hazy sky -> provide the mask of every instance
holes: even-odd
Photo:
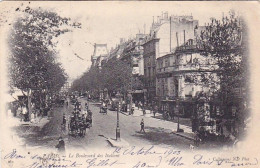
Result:
[[[205,22],[208,22],[210,17],[221,17],[223,13],[227,14],[230,9],[240,10],[237,6],[238,2],[235,3],[231,2],[227,3],[225,2],[214,3],[208,2],[199,2],[195,3],[189,2],[129,2],[71,2],[39,2],[31,2],[30,6],[35,7],[41,6],[43,8],[50,9],[57,12],[63,16],[70,17],[82,23],[82,28],[66,34],[59,38],[58,51],[59,49],[59,58],[71,80],[74,79],[82,74],[91,64],[91,56],[93,52],[93,43],[106,43],[109,49],[119,43],[119,39],[132,37],[140,31],[148,33],[154,16],[161,15],[162,12],[168,11],[168,15],[193,15],[194,19],[199,20],[199,24],[203,26]],[[16,5],[15,3],[19,4],[22,2],[8,2],[5,9],[10,8],[15,9]],[[85,60],[82,60],[76,57],[73,53],[77,54]],[[29,2],[23,2],[25,6]]]

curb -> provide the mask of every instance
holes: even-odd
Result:
[[[119,112],[122,114],[127,116],[131,116],[128,114],[123,112]]]
[[[174,134],[178,136],[182,137],[189,140],[193,141],[196,140],[192,137],[184,135],[181,134],[176,132],[172,132],[172,134]]]
[[[129,143],[128,142],[121,138],[120,141],[117,141],[113,139],[109,138],[107,140],[109,144],[113,147],[120,147],[121,148],[130,146],[129,145]]]
[[[151,116],[142,115],[138,115],[132,114],[134,115],[129,115],[128,112],[119,112],[127,116],[140,117],[150,118],[154,118],[157,119],[155,117]],[[148,114],[149,114],[149,113],[148,112]]]

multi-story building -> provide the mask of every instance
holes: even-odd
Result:
[[[137,36],[133,39],[127,41],[122,54],[121,55],[120,59],[127,62],[133,69],[133,74],[138,75],[143,75],[144,71],[143,62],[143,48],[142,43],[144,39],[145,35],[146,34],[139,34],[141,33],[135,35]]]
[[[172,16],[168,17],[168,12],[162,14],[162,16],[158,16],[156,22],[153,21],[150,31],[150,35],[145,38],[143,43],[144,51],[143,58],[144,56],[144,67],[145,89],[147,92],[146,97],[147,95],[147,102],[152,103],[153,100],[157,99],[156,92],[156,59],[163,56],[167,55],[175,51],[177,47],[183,45],[186,41],[186,39],[194,39],[195,34],[194,28],[198,27],[198,21],[194,20],[192,16]]]
[[[142,42],[145,36],[145,34],[139,34],[141,33],[137,34],[136,33],[136,37],[127,41],[122,54],[121,55],[120,59],[128,63],[128,65],[132,68],[131,87],[128,93],[129,93],[129,96],[130,102],[135,102],[144,101],[143,84],[142,77],[143,79],[144,71],[143,51],[143,49]]]
[[[152,103],[156,96],[156,58],[158,57],[159,51],[159,40],[158,38],[150,37],[150,40],[146,39],[145,43],[143,44],[144,50],[143,56],[144,62],[144,80],[145,102],[148,103]]]
[[[101,64],[102,60],[106,59],[108,55],[107,44],[94,44],[94,51],[92,57],[91,55],[92,66],[96,66],[101,67]]]
[[[61,89],[61,92],[68,92],[70,90],[71,84],[68,82],[67,81]]]
[[[201,49],[197,45],[193,45],[193,41],[190,39],[186,44],[176,48],[175,51],[171,53],[157,59],[156,91],[156,95],[159,97],[160,101],[164,101],[168,100],[172,102],[172,110],[173,112],[176,105],[176,100],[179,99],[182,106],[179,114],[188,116],[192,113],[191,102],[192,98],[193,98],[201,92],[207,92],[211,91],[210,85],[200,82],[202,75],[209,74],[213,77],[216,77],[214,73],[216,66],[214,59],[200,55]]]
[[[111,50],[109,52],[107,59],[108,60],[115,58],[118,59],[120,58],[123,52],[126,45],[126,42],[124,38],[122,38],[121,37],[120,42],[118,45],[117,44],[115,48],[111,48]]]

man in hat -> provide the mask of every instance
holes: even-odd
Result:
[[[145,134],[144,125],[144,119],[142,119],[140,125],[141,125],[141,129],[140,132],[142,132],[142,130]]]
[[[62,137],[59,137],[59,143],[55,146],[58,150],[60,152],[65,152],[65,143]]]
[[[64,113],[63,116],[63,125],[66,125],[66,117]]]

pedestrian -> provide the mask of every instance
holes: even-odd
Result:
[[[153,112],[155,118],[156,113],[158,109],[157,105],[155,105]]]
[[[55,146],[58,150],[59,152],[64,153],[65,151],[65,143],[62,137],[59,137],[59,143]]]
[[[146,113],[144,106],[142,110],[143,111],[143,115],[147,114]]]
[[[66,118],[64,113],[63,116],[63,125],[66,125]]]
[[[140,108],[142,107],[141,101],[139,101],[138,106],[138,111],[139,109]]]
[[[142,119],[140,125],[141,125],[141,129],[140,132],[142,132],[142,130],[145,134],[144,125],[144,119]]]
[[[194,144],[197,148],[199,145],[200,140],[198,131],[195,131]]]
[[[22,107],[22,111],[23,117],[23,121],[27,121],[27,116],[26,116],[28,112],[27,113],[27,109],[25,105],[23,106]]]
[[[131,110],[131,115],[135,114],[134,113],[134,107],[132,107]]]

